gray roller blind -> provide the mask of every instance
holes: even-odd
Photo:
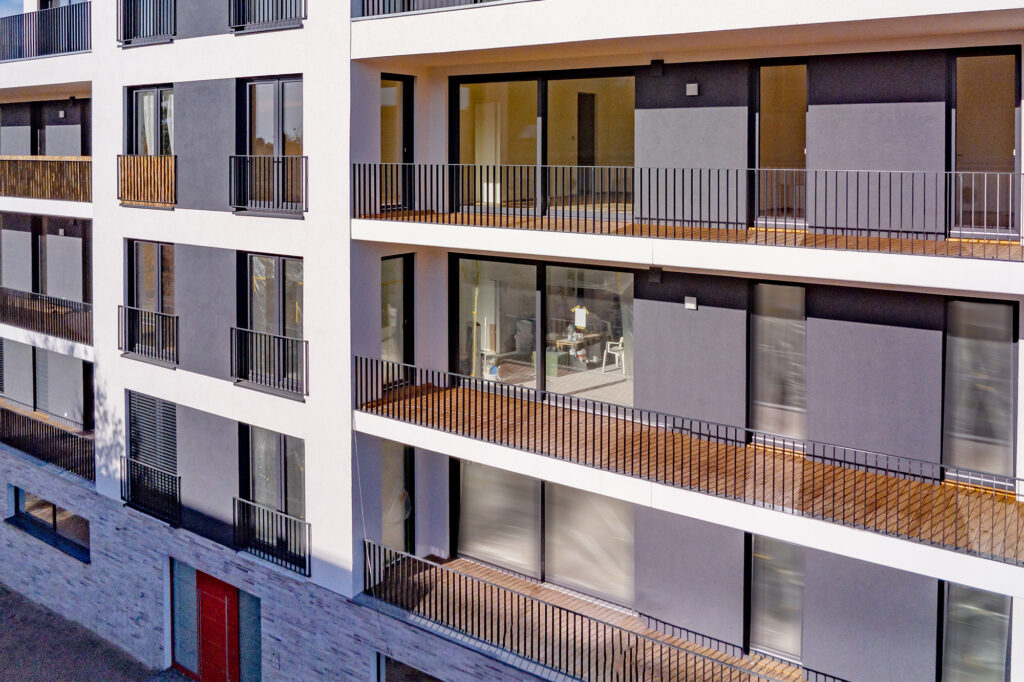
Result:
[[[34,349],[35,359],[35,409],[44,412],[49,412],[48,357],[48,352],[38,348]]]
[[[147,395],[129,392],[129,417],[129,458],[171,473],[177,473],[176,428],[176,405]]]

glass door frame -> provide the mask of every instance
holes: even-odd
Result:
[[[245,252],[245,281],[244,312],[243,316],[245,324],[244,328],[254,332],[253,305],[253,258],[266,258],[274,260],[275,268],[274,303],[277,307],[276,328],[272,335],[303,340],[305,327],[305,301],[303,281],[302,329],[303,334],[297,337],[290,337],[285,333],[287,328],[285,317],[286,317],[285,269],[284,265],[286,261],[295,261],[303,264],[303,279],[304,281],[304,259],[300,257],[251,252]]]
[[[392,73],[381,73],[380,81],[393,81],[402,84],[402,99],[401,103],[402,125],[402,170],[400,174],[401,192],[401,197],[397,205],[384,206],[380,208],[409,210],[415,207],[415,171],[413,165],[415,161],[415,76]]]
[[[174,154],[173,123],[174,110],[173,106],[174,86],[164,84],[132,88],[129,92],[127,129],[129,133],[126,139],[129,155],[165,156]],[[145,154],[141,152],[139,124],[141,113],[138,107],[138,96],[145,93],[152,93],[154,97],[153,124],[154,128],[156,152]],[[163,98],[168,92],[172,98],[171,116],[172,120],[169,133],[170,149],[164,150],[161,128]]]

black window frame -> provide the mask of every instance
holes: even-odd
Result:
[[[253,315],[252,281],[253,275],[253,258],[274,258],[276,272],[274,298],[277,311],[276,330],[271,334],[291,339],[304,340],[305,324],[305,294],[304,287],[305,271],[304,258],[300,257],[253,252],[245,252],[243,255],[245,260],[244,269],[245,274],[244,289],[242,300],[244,311],[241,319],[245,321],[241,326],[248,330],[254,330]],[[285,318],[286,313],[285,298],[285,261],[299,262],[302,266],[303,279],[302,294],[302,333],[297,337],[292,337],[285,334],[286,329]]]
[[[18,528],[75,559],[84,563],[91,563],[90,546],[84,546],[60,533],[58,529],[57,518],[58,511],[62,510],[85,522],[89,532],[91,545],[91,525],[88,520],[63,508],[48,500],[33,494],[41,501],[50,506],[52,514],[52,522],[48,525],[42,522],[39,518],[26,513],[22,510],[24,495],[29,492],[19,487],[13,487],[14,502],[13,513],[5,522]]]
[[[153,124],[161,154],[149,154],[155,156],[162,156],[173,155],[173,153],[165,153],[163,149],[163,140],[160,130],[163,94],[168,92],[174,94],[174,84],[161,84],[157,85],[138,86],[127,89],[126,98],[125,136],[126,150],[129,155],[143,155],[139,150],[139,144],[137,124],[140,114],[137,105],[139,93],[151,92],[155,94],[154,118]],[[172,138],[170,143],[173,148],[173,138]],[[172,109],[172,118],[175,113]]]

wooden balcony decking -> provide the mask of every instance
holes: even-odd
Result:
[[[897,236],[863,236],[819,233],[813,230],[752,227],[745,229],[637,222],[631,219],[607,220],[576,216],[569,212],[565,215],[554,214],[540,217],[481,211],[444,213],[432,211],[397,210],[356,216],[357,219],[546,231],[746,244],[934,256],[961,257],[1007,261],[1024,261],[1024,247],[1019,241],[947,238],[941,236],[929,239]],[[877,233],[892,235],[899,230],[873,230]]]
[[[357,406],[359,410],[485,441],[768,508],[808,516],[1014,564],[1024,563],[1024,506],[1010,490],[966,485],[932,476],[882,469],[742,441],[735,430],[726,438],[713,438],[703,431],[692,434],[621,418],[461,387],[451,388],[422,385],[386,391],[383,398]]]

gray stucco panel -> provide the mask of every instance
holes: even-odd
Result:
[[[184,527],[224,544],[231,544],[233,511],[232,496],[239,494],[239,443],[237,422],[214,415],[177,405],[177,438],[178,472],[181,477],[181,490]]]
[[[82,254],[83,242],[81,238],[53,235],[47,235],[45,239],[46,243],[46,293],[50,296],[81,302],[83,298],[83,258]]]
[[[229,157],[235,153],[236,145],[235,111],[236,99],[235,79],[181,82],[174,84],[176,117],[175,145],[177,156],[178,207],[190,209],[229,211]]]
[[[220,378],[230,378],[230,329],[236,323],[236,256],[234,251],[179,244],[175,248],[175,309],[179,317],[179,362],[182,369]]]

